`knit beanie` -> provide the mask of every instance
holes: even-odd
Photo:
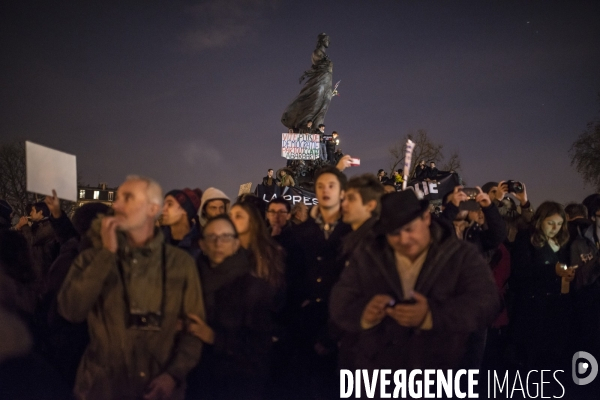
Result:
[[[196,216],[200,207],[202,194],[202,189],[193,189],[185,188],[182,190],[173,190],[169,192],[165,195],[165,199],[168,195],[173,196],[180,205],[186,212],[189,220],[193,220]]]

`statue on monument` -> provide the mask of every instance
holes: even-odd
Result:
[[[310,119],[313,123],[313,127],[323,124],[331,99],[335,95],[332,89],[332,74],[333,64],[326,54],[326,50],[329,46],[329,36],[322,32],[318,37],[317,45],[311,56],[312,66],[310,70],[306,70],[300,79],[300,84],[307,78],[306,82],[298,95],[287,107],[282,116],[281,121],[284,126],[297,132],[306,125]]]

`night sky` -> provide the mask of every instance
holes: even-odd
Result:
[[[481,185],[490,180],[514,179],[526,182],[533,205],[549,199],[564,202],[583,199],[590,191],[570,165],[569,146],[600,110],[600,1],[592,1],[366,1],[275,1],[245,0],[190,2],[172,1],[102,2],[32,2],[23,0],[0,5],[1,75],[0,140],[28,140],[77,155],[78,169],[84,183],[118,185],[130,173],[155,177],[165,189],[216,186],[234,197],[243,182],[259,183],[268,168],[281,168],[285,162],[280,156],[281,113],[301,88],[297,80],[308,67],[318,34],[325,31],[332,38],[328,53],[334,64],[333,81],[343,81],[326,117],[327,132],[340,132],[343,152],[361,158],[362,166],[348,170],[348,175],[390,168],[388,147],[408,133],[423,129],[444,145],[445,154],[457,149],[462,159],[462,175],[469,185]]]

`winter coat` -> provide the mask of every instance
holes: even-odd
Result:
[[[270,177],[266,176],[264,178],[263,176],[262,184],[267,187],[273,187],[277,185],[278,181],[275,177],[268,178]],[[271,183],[269,186],[269,179],[271,179]]]
[[[295,186],[295,184],[294,180],[292,176],[288,174],[284,175],[286,176],[282,176],[278,185],[282,187],[290,186],[291,187]]]
[[[205,346],[201,362],[196,370],[190,374],[187,398],[192,399],[201,398],[214,399],[245,398],[248,394],[264,393],[269,372],[273,327],[274,291],[268,283],[252,274],[248,250],[240,249],[237,253],[226,259],[216,267],[211,267],[207,258],[203,256],[197,261],[203,285],[203,290],[206,307],[207,323],[213,330],[215,334],[214,344]]]
[[[515,305],[511,325],[514,332],[513,336],[517,344],[522,346],[521,356],[525,357],[530,364],[526,367],[549,367],[563,356],[566,349],[570,329],[571,299],[569,294],[561,294],[561,278],[556,273],[556,262],[568,264],[568,252],[565,244],[556,253],[547,243],[542,247],[535,247],[531,242],[532,230],[520,230],[513,244],[511,255],[511,288],[515,293]]]
[[[534,214],[534,209],[528,201],[525,205],[517,206],[511,198],[505,198],[501,201],[495,200],[493,202],[498,208],[498,210],[507,225],[507,239],[508,243],[513,243],[519,230],[523,230],[528,228]]]
[[[38,222],[34,222],[31,227],[28,225],[21,227],[20,231],[27,240],[30,246],[33,264],[40,286],[43,285],[46,275],[51,265],[58,253],[59,246],[52,226],[48,218]]]
[[[436,167],[430,168],[432,167],[428,167],[427,171],[427,175],[426,177],[432,180],[436,180],[439,173],[439,171]]]
[[[415,178],[420,181],[423,181],[428,178],[429,174],[429,168],[428,166],[424,166],[422,167],[419,165],[418,165],[415,170]]]
[[[355,249],[358,248],[361,243],[369,238],[374,234],[373,229],[376,224],[378,220],[376,217],[371,217],[361,225],[358,229],[347,234],[344,238],[342,242],[342,247],[340,256],[344,261],[345,265],[349,261],[350,257]]]
[[[469,336],[489,325],[499,312],[499,300],[491,272],[479,252],[473,245],[457,239],[451,228],[432,219],[431,228],[432,242],[416,283],[415,290],[427,297],[432,318],[432,330],[423,330],[401,326],[388,316],[377,325],[367,330],[362,329],[360,322],[363,311],[370,300],[377,294],[386,294],[397,299],[404,298],[400,277],[396,268],[394,252],[387,242],[384,234],[363,243],[354,253],[331,294],[330,309],[332,320],[346,331],[359,334],[355,364],[356,368],[376,369],[387,368],[395,369],[435,368],[446,369],[459,368],[465,354]]]
[[[593,232],[595,227],[591,221],[582,218],[568,222],[569,235],[570,237],[567,247],[569,252],[569,265],[580,265],[576,273],[574,282],[576,290],[591,284],[600,278],[600,261],[599,252],[594,242],[594,236]]]
[[[180,384],[172,398],[182,398],[185,387],[185,378],[190,369],[198,362],[202,346],[201,340],[178,328],[178,320],[185,319],[189,312],[204,318],[204,309],[198,274],[193,259],[183,251],[165,243],[163,236],[157,227],[154,237],[142,248],[130,248],[124,233],[118,232],[118,250],[116,254],[103,248],[100,236],[101,218],[93,222],[89,234],[93,240],[93,247],[79,254],[70,269],[58,296],[59,313],[70,322],[77,323],[87,319],[90,338],[90,342],[80,363],[74,391],[77,398],[86,399],[137,399],[144,393],[152,379],[165,372],[171,375]],[[128,322],[135,310],[142,314],[163,312],[159,330],[142,330]],[[124,299],[125,293],[129,299],[129,310]],[[164,290],[164,309],[162,306]]]
[[[299,341],[309,344],[311,348],[317,342],[324,344],[333,344],[328,322],[329,318],[327,305],[332,287],[337,281],[344,266],[344,261],[339,257],[343,238],[351,232],[351,227],[340,219],[327,240],[315,219],[319,207],[311,209],[311,214],[307,221],[293,228],[290,243],[285,250],[287,254],[286,271],[287,295],[286,317],[289,321],[290,333]]]
[[[179,242],[176,247],[177,247],[185,251],[196,261],[201,252],[198,241],[200,236],[199,229],[195,223],[191,228],[189,232]],[[170,227],[168,226],[162,226],[162,232],[165,238],[165,243],[171,243],[172,239]]]
[[[492,325],[492,327],[497,329],[508,325],[509,321],[507,306],[506,306],[505,301],[508,283],[511,271],[510,258],[510,254],[504,244],[500,244],[497,249],[493,253],[491,257],[490,264],[496,285],[498,291],[502,300],[502,310]]]

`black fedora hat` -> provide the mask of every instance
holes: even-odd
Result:
[[[422,215],[429,208],[429,202],[426,200],[419,200],[413,190],[410,189],[399,192],[385,194],[381,199],[381,204],[380,225],[384,233],[388,234],[393,232]]]

